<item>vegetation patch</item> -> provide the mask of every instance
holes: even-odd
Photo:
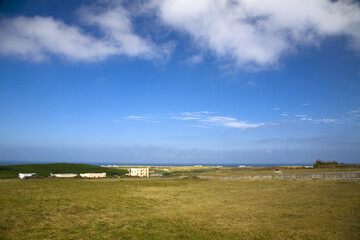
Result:
[[[129,172],[125,169],[117,168],[106,168],[93,165],[85,164],[60,163],[59,163],[55,163],[51,164],[35,164],[13,165],[0,165],[0,178],[17,178],[19,173],[35,173],[39,176],[43,176],[46,177],[50,175],[50,173],[73,173],[77,174],[84,173],[99,173],[106,172],[108,177],[118,176],[122,176]]]

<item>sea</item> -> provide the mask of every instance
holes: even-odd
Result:
[[[153,163],[145,162],[124,162],[118,161],[120,162],[64,162],[66,163],[89,164],[98,166],[105,165],[114,165],[137,166],[200,166],[198,165],[205,166],[212,166],[233,167],[237,167],[241,165],[244,165],[248,167],[261,167],[284,166],[308,166],[313,164],[311,163],[273,163],[253,163],[249,162],[229,163],[220,163],[222,162],[216,163],[213,162],[209,163],[203,162],[199,163],[193,162],[195,163],[184,162],[184,163],[158,162],[151,162]],[[45,164],[58,163],[60,162],[44,161],[31,161],[33,162],[25,161],[0,161],[0,165],[11,165],[34,164]]]

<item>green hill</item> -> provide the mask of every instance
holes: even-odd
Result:
[[[13,165],[0,165],[0,178],[14,178],[18,177],[18,173],[35,173],[39,176],[48,176],[52,173],[75,173],[77,174],[82,173],[86,173],[90,172],[93,173],[97,173],[106,172],[108,177],[116,175],[121,176],[128,172],[126,169],[110,168],[106,168],[93,165],[85,164],[60,163],[59,163],[55,163],[51,164],[35,164]]]

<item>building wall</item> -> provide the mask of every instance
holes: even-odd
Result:
[[[76,174],[71,173],[57,174],[51,174],[53,173],[49,174],[53,177],[66,178],[70,178],[75,177],[78,175]]]
[[[37,175],[34,173],[19,173],[19,178],[24,179],[24,178],[31,177]]]
[[[81,177],[92,178],[104,178],[106,177],[106,173],[83,173],[85,174],[80,174]]]
[[[149,177],[149,168],[130,168],[129,171],[129,175],[132,176],[145,177]]]

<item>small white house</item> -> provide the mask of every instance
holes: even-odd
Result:
[[[102,172],[104,173],[86,173],[80,174],[81,177],[86,178],[105,178],[106,176],[106,172]]]
[[[142,168],[130,168],[129,170],[129,174],[126,174],[130,176],[143,177],[149,177],[149,168],[144,167]]]
[[[19,173],[19,178],[22,179],[28,178],[36,175],[36,173]]]
[[[78,176],[78,174],[68,173],[54,174],[50,173],[51,177],[64,178],[72,178]]]

